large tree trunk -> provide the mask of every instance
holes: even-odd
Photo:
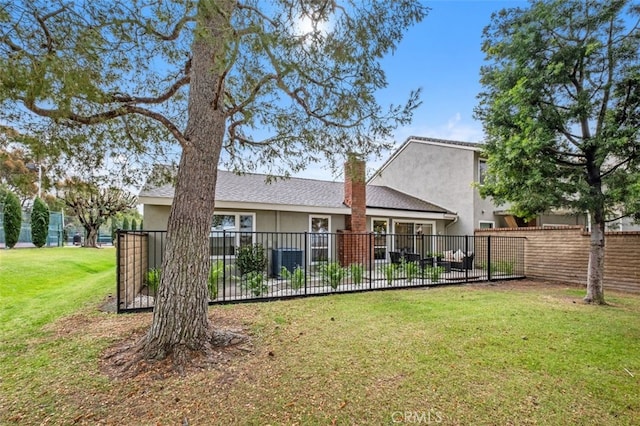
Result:
[[[600,213],[591,214],[592,224],[590,238],[590,245],[588,269],[587,284],[587,293],[584,298],[584,302],[598,304],[606,304],[604,297],[603,281],[604,269],[605,247],[605,229],[604,214]]]
[[[85,227],[86,235],[86,237],[84,245],[86,247],[97,247],[98,237],[98,229],[97,229],[93,227]]]
[[[209,236],[214,207],[217,167],[225,129],[225,116],[222,110],[222,96],[217,96],[224,91],[221,59],[224,54],[224,30],[229,27],[223,16],[231,15],[207,10],[201,3],[199,9],[199,20],[192,51],[192,66],[189,99],[189,117],[185,134],[187,142],[183,144],[174,197],[168,223],[166,246],[162,269],[161,280],[155,302],[153,320],[145,342],[144,352],[147,358],[160,359],[174,354],[176,361],[187,351],[204,350],[208,345],[211,337],[209,328],[207,280],[209,271]]]

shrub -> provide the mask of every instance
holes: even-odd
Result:
[[[322,265],[321,270],[321,275],[324,283],[329,285],[335,290],[342,281],[346,274],[346,270],[337,262],[330,262]]]
[[[146,272],[145,281],[147,286],[149,290],[155,294],[159,286],[160,281],[161,277],[161,268],[153,268]]]
[[[122,225],[122,230],[129,230],[130,228],[129,220],[126,216],[123,220]]]
[[[361,264],[354,264],[356,263],[349,265],[349,274],[351,277],[352,282],[357,285],[361,285],[363,281],[364,271],[364,266]]]
[[[133,220],[132,218],[131,225],[131,230],[137,230],[137,222],[135,218]]]
[[[406,262],[403,260],[401,264],[401,267],[408,282],[410,283],[412,282],[414,278],[418,276],[420,272],[420,267],[417,262]]]
[[[381,269],[389,286],[391,285],[393,280],[399,277],[400,268],[397,264],[393,263],[388,263],[390,264],[386,264],[382,265]]]
[[[31,214],[31,232],[33,244],[37,247],[42,247],[46,244],[49,230],[49,208],[40,198],[36,198],[34,202]]]
[[[516,262],[514,261],[496,261],[491,263],[491,273],[503,273],[509,275],[513,274]],[[479,269],[487,269],[487,261],[482,261],[477,264]]]
[[[112,242],[113,243],[115,244],[116,238],[116,232],[118,228],[118,224],[116,219],[112,217],[111,220],[111,227],[110,225]]]
[[[215,300],[218,295],[218,284],[220,280],[224,278],[224,263],[220,260],[218,260],[211,265],[208,281],[208,287],[210,298],[211,300]]]
[[[255,243],[257,244],[238,247],[236,251],[236,265],[241,275],[243,275],[254,272],[262,274],[265,270],[267,265],[267,260],[266,251],[262,245],[263,244]]]
[[[281,270],[280,275],[285,279],[290,281],[291,289],[298,290],[304,286],[306,279],[306,275],[304,270],[299,266],[296,267],[292,273],[287,268],[283,266]]]
[[[511,261],[497,261],[493,263],[492,264],[492,271],[498,273],[503,273],[509,275],[513,274],[513,273],[515,266],[515,262]]]
[[[254,296],[259,296],[267,292],[268,292],[268,287],[265,281],[265,275],[261,272],[251,271],[246,274],[243,278],[242,284],[245,288],[249,289]]]
[[[7,248],[12,248],[18,243],[20,232],[22,221],[22,212],[20,202],[17,196],[11,192],[7,192],[4,202],[4,221],[5,243]]]
[[[423,271],[423,276],[433,282],[438,282],[442,273],[444,272],[444,268],[442,267],[425,267]]]

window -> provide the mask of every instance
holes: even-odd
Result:
[[[495,223],[492,221],[479,221],[479,228],[482,229],[491,229],[495,227]]]
[[[236,246],[243,246],[252,244],[254,242],[255,218],[255,213],[227,213],[214,215],[212,221],[210,237],[210,252],[211,256],[234,255]]]
[[[434,235],[435,222],[421,222],[417,223],[411,222],[398,222],[394,221],[394,250],[404,252],[425,254],[432,251],[432,235]]]
[[[372,227],[374,234],[374,260],[385,260],[387,255],[387,244],[388,222],[386,219],[372,219]]]
[[[478,181],[480,185],[484,185],[485,177],[487,169],[487,164],[486,160],[482,159],[480,159],[478,165]]]
[[[310,216],[310,238],[309,242],[310,246],[310,262],[317,262],[328,261],[330,257],[329,249],[330,247],[330,216]]]

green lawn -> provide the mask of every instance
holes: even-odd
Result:
[[[529,424],[640,424],[640,296],[608,292],[609,307],[595,307],[579,303],[584,292],[571,287],[482,285],[350,294],[275,302],[211,307],[214,322],[245,328],[252,336],[251,353],[223,362],[218,369],[160,380],[149,375],[126,381],[113,381],[99,372],[100,354],[111,344],[150,324],[150,314],[117,314],[99,312],[96,308],[106,295],[114,291],[114,250],[49,249],[0,251],[1,328],[0,377],[0,424],[184,424],[196,425],[209,424],[472,424],[476,425]]]

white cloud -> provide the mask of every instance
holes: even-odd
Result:
[[[484,139],[484,135],[481,123],[474,120],[470,122],[464,121],[461,114],[457,112],[444,124],[438,126],[414,124],[414,125],[402,128],[397,131],[395,136],[398,142],[402,142],[411,136],[429,137],[433,138],[466,142],[480,142]]]

